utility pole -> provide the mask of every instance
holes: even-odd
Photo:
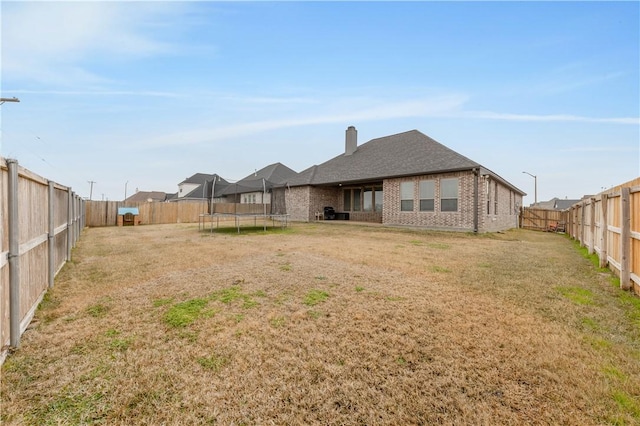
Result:
[[[92,196],[93,184],[97,183],[96,182],[91,180],[87,182],[90,184],[90,194],[89,201],[93,200],[92,199]]]
[[[129,181],[126,181],[125,185],[124,196],[123,202],[125,199],[126,201],[127,195],[127,186]]]

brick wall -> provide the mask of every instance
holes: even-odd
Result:
[[[522,204],[522,196],[518,194],[511,189],[487,177],[482,177],[480,181],[481,209],[481,213],[479,227],[482,232],[493,232],[518,227],[518,222],[519,208]],[[497,195],[497,212],[496,209],[496,193]]]
[[[493,232],[517,227],[518,219],[518,206],[522,206],[522,197],[509,188],[499,183],[496,188],[495,181],[487,177],[478,176],[478,206],[474,205],[475,177],[471,171],[446,174],[389,179],[384,181],[384,194],[383,223],[393,225],[415,226],[436,229],[442,229],[466,231],[473,231],[475,213],[478,208],[478,232]],[[458,212],[440,212],[440,180],[455,177],[459,178],[458,195]],[[419,212],[419,181],[435,179],[435,204],[433,212]],[[414,210],[410,212],[400,212],[400,182],[414,181]],[[498,204],[496,213],[495,199],[496,189]],[[487,201],[491,203],[487,214]]]
[[[425,227],[436,229],[447,229],[473,231],[474,227],[474,175],[470,172],[461,172],[447,174],[388,179],[384,181],[383,188],[384,194],[383,223],[391,225],[399,225]],[[440,212],[440,188],[439,181],[444,178],[459,178],[458,195],[458,212]],[[435,204],[433,212],[419,212],[419,180],[432,180],[436,179],[435,190]],[[400,211],[400,182],[414,181],[414,210],[410,212]]]
[[[303,186],[301,187],[291,187],[286,190],[286,210],[289,215],[291,221],[310,221],[309,205],[309,199],[311,186]]]
[[[522,197],[498,182],[497,189],[498,198],[497,215],[495,209],[495,200],[496,188],[495,181],[483,176],[478,176],[478,204],[474,206],[475,186],[475,177],[472,171],[462,172],[388,179],[383,182],[384,199],[382,216],[379,212],[351,212],[350,220],[359,221],[381,222],[388,225],[411,226],[448,230],[473,231],[476,212],[478,212],[478,232],[492,232],[518,227],[518,207],[522,205]],[[306,186],[286,189],[286,204],[291,220],[308,222],[315,219],[315,213],[323,211],[324,206],[332,206],[338,211],[344,210],[341,188],[312,187]],[[440,212],[440,179],[458,178],[458,212]],[[435,180],[435,207],[433,212],[419,212],[419,184],[420,180]],[[400,212],[400,182],[414,181],[414,210],[410,212]],[[487,213],[487,201],[491,202],[488,215]]]
[[[290,215],[290,219],[294,221],[302,221],[307,222],[315,219],[316,212],[323,212],[325,206],[332,206],[335,210],[340,211],[342,204],[342,190],[334,188],[318,187],[304,186],[306,187],[294,187],[287,190],[287,197],[286,201],[287,211]]]

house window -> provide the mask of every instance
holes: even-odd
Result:
[[[490,183],[488,179],[485,184],[486,190],[486,212],[488,216],[490,213],[491,198]]]
[[[346,211],[351,211],[351,189],[347,189],[343,191],[343,209]]]
[[[363,211],[368,212],[374,211],[373,210],[373,189],[371,188],[364,188],[363,195]]]
[[[414,211],[414,182],[401,182],[400,187],[401,211]]]
[[[498,184],[499,183],[495,182],[495,187],[494,206],[494,214],[497,215],[498,215]]]
[[[431,180],[424,180],[420,182],[419,187],[420,199],[420,203],[419,207],[420,211],[434,211],[435,185],[435,181]]]
[[[383,188],[381,187],[375,187],[374,190],[374,195],[375,211],[382,212],[383,208]]]
[[[357,189],[353,189],[353,202],[352,211],[361,211],[361,206],[362,190],[359,188],[355,188]]]
[[[369,212],[378,211],[382,211],[383,195],[382,187],[362,187],[360,188],[351,188],[343,190],[343,209],[346,211],[364,211]]]
[[[440,186],[441,198],[440,202],[441,206],[441,211],[446,212],[453,212],[458,211],[458,178],[451,178],[447,179],[442,179],[440,182]]]

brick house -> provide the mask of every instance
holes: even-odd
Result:
[[[356,129],[352,126],[346,129],[345,152],[327,162],[308,168],[289,180],[285,189],[286,211],[294,221],[312,221],[325,206],[332,206],[336,211],[347,213],[350,220],[382,223],[386,225],[411,226],[435,229],[481,232],[491,232],[517,227],[519,208],[525,193],[490,170],[448,148],[416,130],[375,139],[358,146]]]

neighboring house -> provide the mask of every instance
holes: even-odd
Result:
[[[138,191],[123,201],[126,203],[129,202],[139,202],[137,203],[146,202],[163,202],[167,199],[167,195],[165,192],[157,191]]]
[[[567,199],[560,199],[554,196],[551,200],[532,204],[530,207],[539,209],[550,210],[555,210],[562,211],[568,209],[575,204],[583,200]],[[588,198],[591,196],[584,196]]]
[[[272,212],[282,212],[279,210],[284,210],[284,197],[281,197],[281,203],[272,196],[274,188],[283,187],[287,181],[298,175],[295,171],[286,166],[281,163],[274,163],[234,183],[229,184],[222,193],[225,197],[226,202],[246,204],[276,204],[282,208],[272,208]]]
[[[415,130],[374,139],[358,147],[356,129],[352,126],[347,129],[344,153],[322,164],[313,166],[287,181],[287,187],[280,189],[286,193],[286,210],[292,220],[311,221],[326,206],[332,206],[336,211],[349,213],[350,220],[376,222],[388,225],[411,226],[440,229],[481,232],[496,231],[517,227],[519,208],[525,193],[490,170]]]
[[[196,200],[209,200],[213,197],[215,201],[219,201],[222,196],[222,192],[229,184],[226,180],[216,174],[211,174],[197,173],[178,184],[179,189],[176,197],[170,196],[167,200],[173,202],[177,201]]]

